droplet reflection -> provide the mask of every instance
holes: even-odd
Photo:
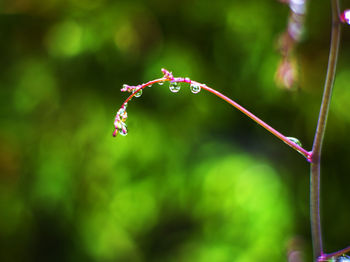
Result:
[[[181,87],[179,83],[175,82],[170,82],[169,87],[170,91],[174,93],[180,92],[179,91]]]
[[[191,92],[195,94],[199,93],[201,90],[201,89],[200,85],[193,83],[190,85]]]

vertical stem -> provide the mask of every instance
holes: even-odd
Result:
[[[340,36],[339,6],[339,0],[331,0],[332,10],[332,28],[330,49],[327,72],[321,106],[312,151],[312,158],[310,174],[310,206],[311,226],[313,246],[314,261],[323,254],[323,248],[321,227],[320,208],[320,164],[322,147],[325,131],[332,92],[335,76],[338,53],[339,48]]]

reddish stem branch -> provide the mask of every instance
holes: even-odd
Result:
[[[319,262],[328,261],[330,259],[334,257],[337,257],[349,252],[350,252],[350,246],[348,247],[347,247],[343,249],[332,253],[326,254],[321,255],[318,259],[317,261]]]
[[[205,85],[189,79],[190,78],[173,77],[171,73],[163,69],[162,71],[166,75],[162,78],[156,79],[148,82],[139,86],[135,87],[133,92],[124,102],[122,106],[124,106],[141,90],[147,87],[157,83],[169,81],[174,82],[182,82],[190,84],[194,84],[199,86],[203,89],[217,96],[231,105],[237,109],[250,118],[258,124],[274,135],[288,145],[300,153],[310,162],[311,160],[312,153],[306,150],[302,147],[292,141],[259,118],[231,99],[219,92]]]

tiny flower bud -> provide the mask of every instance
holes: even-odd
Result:
[[[122,122],[120,120],[116,120],[114,123],[115,128],[119,130],[120,129],[122,128]]]
[[[187,83],[191,83],[191,79],[187,77],[183,80]]]
[[[127,127],[125,123],[123,123],[122,127],[119,131],[120,134],[124,136],[126,136],[128,132]]]
[[[123,92],[125,92],[129,90],[130,88],[130,86],[126,84],[123,84],[123,88],[120,90]]]

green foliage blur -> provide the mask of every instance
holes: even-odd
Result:
[[[301,252],[305,261],[310,261],[311,255],[308,196],[308,163],[298,154],[234,109],[209,93],[192,94],[184,85],[178,94],[171,93],[166,85],[147,88],[141,98],[134,99],[128,106],[128,136],[112,138],[114,115],[127,96],[119,91],[123,84],[135,85],[160,77],[162,67],[172,71],[175,76],[186,76],[219,90],[250,110],[285,135],[299,138],[307,150],[311,148],[326,71],[330,30],[329,1],[310,1],[304,37],[296,51],[299,74],[298,84],[292,91],[278,87],[275,82],[275,73],[281,57],[277,49],[277,40],[286,27],[289,12],[288,7],[276,1],[140,0],[119,1],[99,0],[1,0],[0,5],[0,226],[0,262],[25,261],[209,262],[286,261],[292,252]],[[350,243],[348,177],[350,117],[348,109],[350,96],[349,29],[344,28],[338,71],[323,156],[322,208],[326,251],[339,249]]]

